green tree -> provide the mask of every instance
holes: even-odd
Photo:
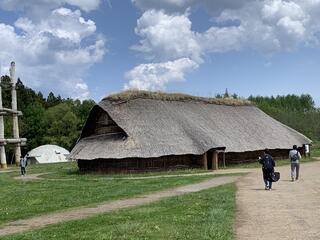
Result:
[[[46,106],[47,108],[55,106],[65,101],[64,100],[64,99],[61,98],[61,96],[56,97],[53,92],[50,92],[48,95],[47,99],[46,100]]]
[[[73,104],[73,111],[79,119],[81,122],[81,124],[84,124],[87,118],[90,111],[96,103],[92,100],[85,100],[81,102],[80,100],[75,100]]]
[[[45,112],[46,111],[43,105],[37,102],[28,105],[24,110],[24,114],[22,120],[25,126],[24,127],[21,133],[23,137],[27,138],[27,146],[26,150],[30,150],[43,144],[44,144],[44,138],[46,131],[46,127],[43,122],[44,118]]]
[[[80,133],[79,126],[79,120],[76,115],[72,111],[72,105],[69,103],[62,103],[50,108],[44,113],[43,120],[43,124],[46,129],[45,133],[43,137],[43,141],[47,144],[55,144],[66,148],[70,150],[75,143]]]
[[[271,97],[251,96],[248,99],[253,102],[255,102],[258,107],[265,112],[279,121],[295,129],[309,137],[314,140],[320,140],[320,110],[315,108],[315,104],[311,96],[307,94],[304,94],[300,96],[295,95],[291,95]]]

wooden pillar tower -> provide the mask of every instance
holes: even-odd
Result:
[[[2,80],[0,86],[0,156],[1,168],[7,168],[7,164],[5,150],[5,145],[9,143],[15,145],[15,162],[17,166],[20,164],[21,150],[21,145],[26,144],[26,138],[19,138],[19,131],[18,116],[22,116],[22,112],[17,110],[17,98],[16,89],[15,66],[15,62],[11,62],[10,71],[10,82],[9,87],[11,90],[12,98],[11,105],[11,109],[3,107],[2,101]],[[5,138],[4,133],[4,115],[11,115],[13,120],[13,138],[9,139],[10,138]],[[8,87],[6,86],[3,85],[3,87]]]

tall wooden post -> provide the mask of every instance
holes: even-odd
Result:
[[[203,166],[205,170],[208,170],[207,156],[207,151],[205,154],[204,152],[203,159]]]
[[[216,150],[214,150],[212,156],[212,169],[214,170],[218,170],[218,151]]]
[[[1,168],[7,168],[6,156],[5,151],[5,147],[4,128],[4,119],[3,115],[5,114],[3,111],[2,97],[2,93],[1,80],[0,81],[0,156]]]
[[[13,114],[13,138],[18,140],[19,138],[20,140],[19,133],[18,118],[17,101],[16,88],[15,69],[15,62],[11,62],[10,73],[11,82],[12,88],[11,87],[12,97],[12,110],[14,111]],[[15,162],[18,167],[20,164],[21,150],[20,146],[20,142],[17,142],[15,148]]]

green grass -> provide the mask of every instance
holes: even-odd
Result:
[[[95,217],[50,226],[43,229],[12,236],[4,237],[3,240],[24,240],[51,239],[67,240],[77,239],[81,240],[90,239],[100,240],[115,239],[131,240],[150,239],[203,239],[228,240],[234,239],[234,235],[233,230],[235,214],[235,195],[236,189],[235,184],[228,184],[211,189],[199,192],[166,199],[147,205],[118,211],[108,214],[99,215]]]
[[[311,156],[314,157],[318,157],[319,159],[320,155],[320,141],[315,141],[312,146],[311,152]]]
[[[98,173],[80,174],[77,166],[76,162],[69,162],[67,163],[46,164],[28,165],[27,170],[28,174],[41,173],[51,173],[46,175],[42,176],[42,178],[66,178],[71,179],[75,176],[80,176],[84,177],[89,176],[89,178],[93,179],[92,176],[95,176],[95,178],[122,178],[137,177],[156,176],[169,175],[192,174],[211,172],[203,169],[190,169],[172,170],[155,172],[137,173],[124,173],[110,174]],[[18,170],[18,168],[15,169]]]
[[[0,225],[9,221],[27,218],[33,216],[64,209],[83,206],[94,205],[101,202],[130,197],[174,187],[193,183],[214,177],[212,176],[195,176],[166,178],[165,180],[161,178],[137,180],[109,179],[105,175],[85,174],[77,174],[74,164],[63,164],[41,165],[28,167],[28,174],[43,172],[56,172],[47,177],[58,180],[45,179],[41,180],[24,181],[12,179],[13,177],[18,176],[18,172],[0,174],[1,189],[0,200]]]

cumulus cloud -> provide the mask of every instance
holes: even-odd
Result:
[[[189,71],[198,68],[198,64],[190,59],[188,58],[181,58],[174,61],[170,61],[158,63],[142,64],[137,66],[126,74],[126,77],[131,81],[125,85],[125,89],[129,89],[154,90],[164,89],[166,84],[170,81],[170,82],[175,81],[180,81],[184,80],[185,74]]]
[[[253,0],[196,0],[160,0],[162,1],[156,0],[131,0],[140,10],[146,11],[152,9],[159,10],[163,10],[168,13],[184,13],[188,9],[195,7],[204,7],[210,14],[215,15],[219,14],[222,11],[228,9],[238,9],[250,2],[255,1]]]
[[[141,18],[137,22],[137,26],[135,30],[136,34],[142,38],[139,45],[132,47],[136,50],[147,54],[149,58],[160,60],[170,60],[185,57],[189,57],[198,61],[200,61],[201,50],[196,38],[196,34],[191,29],[192,24],[187,15],[168,15],[162,11],[150,10],[143,14]]]
[[[89,11],[97,9],[101,2],[101,0],[30,0],[26,1],[16,0],[0,0],[0,8],[10,11],[14,11],[18,10],[27,11],[38,9],[38,11],[49,10],[60,7],[61,6],[67,4],[71,6],[77,7],[85,11]]]
[[[144,12],[137,22],[136,33],[141,39],[138,45],[134,46],[133,49],[144,54],[146,60],[158,61],[160,65],[184,57],[189,58],[198,65],[202,64],[205,55],[219,52],[238,51],[249,49],[269,54],[278,51],[290,51],[302,45],[311,45],[319,46],[320,18],[320,1],[316,0],[201,0],[189,0],[185,1],[173,0],[156,1],[152,0],[131,0],[135,5]],[[200,33],[192,29],[192,23],[190,15],[202,6],[211,18],[212,26]],[[144,80],[140,82],[152,89],[154,80],[150,80],[151,84],[147,82],[148,71],[145,76],[141,70],[140,75]],[[134,69],[144,68],[147,64],[142,64]],[[170,83],[170,73],[164,83]],[[196,68],[183,68],[185,72]],[[131,81],[137,81],[136,77],[131,77],[130,86]]]
[[[27,17],[22,17],[16,20],[13,26],[0,23],[0,43],[1,47],[0,58],[2,65],[15,59],[17,66],[17,73],[27,85],[46,92],[53,91],[64,96],[76,97],[81,99],[89,97],[89,90],[87,85],[82,78],[90,66],[102,59],[106,51],[104,38],[96,33],[96,24],[91,20],[87,20],[82,17],[80,10],[72,10],[63,7],[52,10],[46,18],[35,21]],[[87,1],[71,1],[75,3],[84,3]]]
[[[139,9],[144,10],[156,9],[157,10],[161,9],[165,10],[169,12],[173,12],[180,11],[184,12],[189,6],[195,2],[195,0],[161,0],[163,1],[155,0],[132,0],[132,1]]]

